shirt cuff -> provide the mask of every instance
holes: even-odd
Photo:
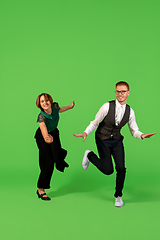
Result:
[[[87,133],[87,136],[91,133],[87,127],[86,129],[87,130],[83,131]]]
[[[86,128],[84,132],[88,133],[86,134],[88,135],[94,131],[96,127],[91,123],[90,124],[87,128]]]
[[[136,133],[135,133],[134,137],[139,139],[143,140],[141,137],[141,136],[143,133],[139,131]]]

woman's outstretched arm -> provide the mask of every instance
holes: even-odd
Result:
[[[72,103],[68,106],[62,107],[61,106],[59,112],[61,113],[73,108],[75,105],[75,101],[71,102]]]

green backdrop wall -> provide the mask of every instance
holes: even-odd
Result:
[[[3,235],[3,239],[42,239],[46,238],[67,239],[103,239],[107,237],[114,240],[120,235],[125,239],[131,238],[144,239],[150,239],[159,234],[157,218],[159,209],[160,190],[159,183],[159,121],[160,57],[160,36],[159,29],[160,21],[159,17],[160,7],[159,1],[150,1],[138,0],[132,1],[85,0],[78,1],[66,0],[52,0],[40,1],[34,0],[14,1],[8,0],[0,3],[0,30],[1,34],[0,55],[0,73],[1,133],[1,155],[0,168],[1,190],[1,223]],[[124,192],[124,207],[120,209],[114,208],[114,199],[115,173],[111,176],[104,176],[91,165],[87,171],[82,170],[81,161],[85,150],[90,149],[97,152],[94,140],[94,133],[88,136],[84,144],[81,138],[76,139],[71,134],[83,132],[88,124],[93,120],[99,108],[106,102],[115,98],[115,83],[121,80],[127,81],[130,85],[131,94],[128,99],[128,103],[135,111],[137,123],[141,131],[145,133],[158,132],[155,136],[143,141],[135,139],[131,136],[127,126],[123,129],[126,157],[127,175]],[[37,177],[39,172],[38,163],[38,151],[33,136],[38,126],[36,122],[39,111],[35,104],[37,96],[43,92],[47,92],[62,106],[69,105],[71,101],[75,100],[75,108],[60,115],[59,127],[61,134],[62,146],[68,150],[67,162],[71,165],[64,174],[55,171],[52,181],[52,189],[47,192],[53,200],[47,204],[37,198],[35,194]],[[131,232],[135,229],[133,236]]]

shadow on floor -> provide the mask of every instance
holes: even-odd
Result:
[[[55,191],[52,191],[48,193],[48,197],[49,196],[52,198],[66,195],[74,193],[78,193],[91,192],[97,191],[102,188],[107,187],[107,188],[113,185],[113,184],[110,177],[103,175],[96,174],[94,178],[94,176],[90,174],[84,174],[80,172],[76,172],[73,176],[72,174],[72,178],[66,182],[66,184],[62,186]],[[113,180],[113,177],[112,178]]]
[[[51,191],[48,193],[49,197],[53,198],[62,196],[75,193],[79,193],[92,192],[92,196],[101,199],[105,201],[109,201],[113,202],[114,195],[115,181],[115,174],[108,176],[103,175],[100,173],[98,173],[94,175],[94,173],[90,174],[88,174],[77,171],[66,183],[67,184],[63,185],[55,191]],[[131,203],[152,202],[159,202],[160,200],[160,188],[157,179],[152,179],[154,178],[148,180],[142,181],[142,175],[139,180],[137,177],[137,181],[133,184],[133,182],[127,183],[127,187],[125,185],[123,198],[125,203]]]

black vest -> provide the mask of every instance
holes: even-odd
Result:
[[[116,105],[115,104],[115,100],[109,102],[109,109],[108,113],[103,120],[99,125],[96,131],[96,136],[102,140],[109,139],[109,138],[118,139],[121,137],[120,131],[123,126],[129,121],[130,111],[130,106],[126,104],[126,109],[123,117],[119,125],[117,127],[115,124],[115,109]]]

